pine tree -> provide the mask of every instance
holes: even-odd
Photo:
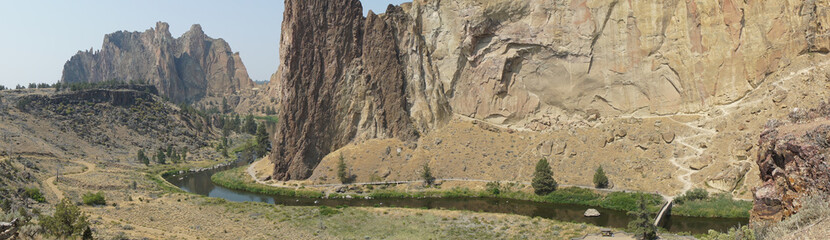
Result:
[[[629,231],[633,232],[638,239],[651,240],[656,238],[656,226],[652,224],[653,219],[651,218],[649,213],[647,209],[647,205],[645,197],[641,194],[637,200],[637,210],[627,213],[634,218],[628,225]]]
[[[229,106],[226,98],[223,98],[222,103],[222,113],[225,114],[229,113],[230,112],[230,108]]]
[[[434,184],[435,180],[435,177],[432,175],[431,170],[427,162],[423,166],[423,168],[421,176],[424,181],[426,185],[430,186]]]
[[[249,115],[245,117],[244,123],[241,131],[249,134],[256,134],[257,129],[257,125],[254,119],[253,115]]]
[[[346,173],[347,167],[347,166],[342,155],[340,155],[338,164],[337,169],[337,174],[340,181],[340,182],[345,184],[349,182],[349,177],[347,171]]]
[[[596,188],[607,188],[609,184],[609,181],[607,177],[604,172],[603,168],[601,166],[597,168],[593,178],[593,182]]]
[[[536,166],[534,176],[531,184],[534,189],[534,192],[538,195],[546,195],[556,190],[558,184],[554,179],[552,175],[552,171],[547,160],[543,158],[544,159],[540,159]]]
[[[172,145],[168,145],[166,152],[167,156],[168,157],[172,158],[173,156],[174,151],[173,150],[173,145],[171,144]]]
[[[146,156],[144,151],[142,150],[144,149],[140,149],[137,154],[137,157],[140,162],[146,165],[149,165],[150,161],[148,157]]]
[[[257,155],[261,157],[268,153],[270,151],[271,147],[271,143],[266,128],[264,124],[259,124],[256,131],[256,140],[257,146],[256,151]]]
[[[160,148],[156,155],[156,160],[158,164],[166,164],[166,156],[163,149]]]

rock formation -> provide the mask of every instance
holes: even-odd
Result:
[[[98,82],[114,80],[123,81],[146,81],[156,86],[163,95],[176,102],[194,102],[206,96],[228,94],[243,89],[248,89],[254,86],[238,53],[233,53],[227,42],[221,39],[213,39],[204,34],[200,25],[194,25],[179,38],[173,38],[169,31],[169,24],[162,22],[158,22],[155,29],[150,29],[142,33],[121,31],[106,35],[101,50],[79,52],[65,64],[61,81],[65,83],[88,82]]]
[[[757,162],[760,169],[760,177],[763,183],[753,190],[754,202],[752,213],[752,220],[768,220],[779,221],[797,212],[800,206],[799,200],[806,196],[830,193],[830,164],[826,156],[830,149],[830,104],[824,102],[819,108],[808,111],[803,110],[795,110],[790,115],[791,122],[786,124],[775,120],[771,120],[761,135],[760,144],[761,148],[758,155]]]
[[[518,1],[504,0],[416,1],[388,8],[385,14],[362,17],[360,1],[288,1],[286,5],[281,52],[282,65],[271,81],[271,87],[279,91],[281,120],[272,161],[277,165],[276,179],[305,179],[322,156],[353,140],[392,137],[410,138],[440,127],[454,114],[509,127],[543,131],[556,127],[562,117],[582,116],[586,118],[708,112],[712,107],[737,101],[764,82],[767,76],[790,63],[793,58],[808,52],[826,52],[829,47],[827,1],[819,0],[794,3],[762,1],[646,1],[538,0]]]

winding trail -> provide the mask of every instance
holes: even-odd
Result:
[[[143,232],[155,236],[170,236],[176,239],[196,239],[195,237],[171,232],[159,229],[146,227],[130,223],[136,232]],[[78,173],[63,174],[62,177],[77,176],[85,175],[97,170],[96,165],[82,160],[69,160],[69,162],[85,166],[85,171]],[[55,183],[58,176],[54,176],[47,179],[44,183],[49,190],[55,195],[59,201],[65,197],[65,193],[58,188]],[[99,214],[95,216],[101,218],[105,222],[121,222],[121,220],[114,219]],[[87,214],[91,214],[88,211]]]
[[[85,166],[85,171],[80,173],[76,173],[64,174],[63,177],[70,176],[78,176],[85,175],[91,172],[96,170],[96,166],[91,163],[79,160],[69,160],[69,162]],[[49,188],[52,193],[56,195],[58,201],[64,198],[64,192],[58,189],[56,185],[55,186],[55,182],[58,176],[49,177],[45,182],[46,187]]]

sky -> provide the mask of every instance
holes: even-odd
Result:
[[[156,21],[169,22],[171,34],[176,37],[180,36],[194,24],[200,24],[207,36],[225,39],[235,52],[239,52],[251,78],[255,80],[268,80],[278,67],[280,28],[284,9],[283,0],[257,0],[235,1],[201,0],[144,0],[138,1],[116,0],[75,0],[71,1],[35,0],[1,0],[0,5],[0,31],[4,32],[0,38],[0,84],[9,87],[31,83],[54,83],[60,80],[63,66],[68,59],[80,50],[100,50],[105,34],[122,30],[142,32],[155,26]],[[384,12],[388,4],[399,4],[411,0],[362,0],[365,13],[371,10],[376,13]]]

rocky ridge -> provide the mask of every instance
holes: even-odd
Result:
[[[752,220],[771,220],[777,222],[798,212],[801,205],[800,201],[808,196],[823,195],[830,193],[830,165],[826,156],[830,149],[830,103],[824,102],[817,108],[809,110],[797,109],[790,113],[788,123],[772,119],[761,134],[760,145],[761,149],[756,160],[760,170],[761,185],[753,189],[754,204],[752,212]]]
[[[105,36],[101,49],[96,51],[91,50],[79,52],[64,64],[62,83],[97,82],[114,80],[123,81],[146,81],[156,86],[160,93],[176,102],[195,102],[207,96],[220,96],[234,93],[254,86],[238,53],[233,53],[227,42],[222,39],[213,39],[206,35],[199,24],[194,25],[179,38],[171,37],[168,23],[158,22],[155,28],[142,32],[119,31]]]
[[[307,178],[323,156],[347,143],[377,138],[422,136],[443,126],[456,115],[518,130],[547,131],[593,126],[589,121],[631,117],[647,117],[724,114],[723,110],[741,101],[798,58],[808,53],[825,54],[830,44],[826,27],[830,20],[825,11],[830,5],[827,1],[806,1],[793,4],[781,2],[698,1],[568,1],[536,0],[516,2],[504,0],[416,1],[388,8],[385,14],[362,17],[360,1],[335,2],[319,1],[287,2],[281,47],[282,65],[271,81],[272,94],[279,96],[281,122],[276,136],[278,145],[271,157],[276,166],[275,177],[282,180]],[[702,182],[692,175],[706,166],[723,164],[700,159],[734,154],[728,149],[712,153],[705,144],[717,136],[716,122],[697,120],[699,125],[686,124],[700,134],[681,138],[696,142],[694,146],[681,142],[690,149],[675,154],[679,166],[686,161],[699,161],[693,168],[682,167],[684,181]],[[729,191],[750,170],[745,163],[727,163],[730,172],[706,169],[708,181]],[[403,86],[403,100],[399,100],[398,86]]]

